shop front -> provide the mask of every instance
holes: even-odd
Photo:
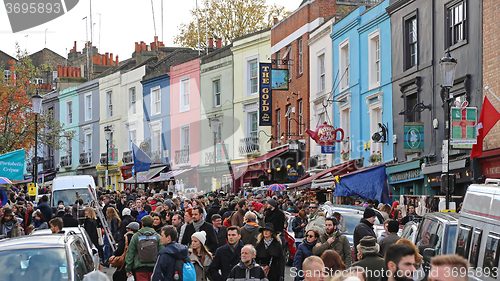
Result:
[[[500,178],[500,149],[495,149],[493,150],[483,151],[483,154],[479,157],[479,161],[481,165],[481,175],[483,176],[483,180],[486,178],[493,178],[497,179]]]
[[[400,195],[425,195],[432,194],[430,189],[426,189],[424,185],[424,177],[422,173],[421,164],[421,160],[414,160],[414,161],[403,163],[404,164],[387,165],[386,171],[388,178],[388,183],[390,187],[393,200],[398,200]]]
[[[102,187],[106,187],[106,173],[107,171],[109,186],[106,188],[112,190],[117,190],[121,191],[122,189],[120,187],[119,182],[122,181],[122,175],[120,167],[121,167],[122,162],[120,161],[117,163],[108,165],[108,167],[105,166],[107,165],[102,165],[99,163],[96,167],[97,174],[98,180],[98,186]]]
[[[199,190],[208,191],[214,191],[218,189],[221,189],[226,192],[230,190],[232,185],[231,167],[229,162],[225,162],[223,163],[218,163],[214,168],[214,165],[203,166],[198,168],[199,186]]]
[[[98,185],[98,180],[96,166],[94,165],[92,166],[82,166],[77,168],[76,171],[76,175],[89,175],[93,177],[94,179],[95,184]]]

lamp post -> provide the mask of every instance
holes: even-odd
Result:
[[[446,209],[449,210],[450,196],[450,186],[449,159],[449,150],[450,128],[450,108],[449,104],[452,99],[450,96],[450,90],[453,86],[454,81],[455,71],[457,60],[451,57],[448,49],[447,55],[440,60],[443,83],[444,93],[441,97],[443,101],[444,108],[445,122],[445,134],[444,136],[442,154],[443,152],[442,170],[446,175]]]
[[[38,114],[40,114],[43,97],[39,95],[38,90],[36,90],[36,94],[32,96],[32,101],[33,111],[35,115],[35,139],[34,156],[32,161],[33,167],[33,182],[35,185],[35,189],[36,187],[38,176],[38,159],[37,150],[38,140],[37,142],[38,127],[37,120]]]
[[[111,131],[111,130],[109,125],[105,127],[104,132],[105,130],[106,142],[106,176],[105,180],[106,188],[107,189],[109,184],[108,177],[109,158],[109,143]]]
[[[218,128],[220,123],[220,122],[216,115],[212,120],[211,118],[211,125],[214,137],[214,150],[213,154],[214,166],[214,176],[216,179],[216,149]],[[212,179],[212,183],[213,185],[213,181]]]

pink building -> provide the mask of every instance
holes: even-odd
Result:
[[[170,68],[171,85],[170,89],[171,123],[171,148],[172,170],[192,169],[181,174],[185,188],[193,188],[198,186],[196,168],[199,164],[200,158],[200,138],[199,134],[200,130],[200,60],[196,59]]]

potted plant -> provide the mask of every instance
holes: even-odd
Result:
[[[376,151],[378,152],[376,154],[374,150],[372,155],[371,153],[371,155],[369,159],[370,162],[373,163],[380,162],[382,159],[382,155],[381,157],[380,151]]]
[[[342,159],[345,161],[349,160],[349,151],[342,151],[341,154]]]

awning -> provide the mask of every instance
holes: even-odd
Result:
[[[248,162],[244,164],[237,167],[238,169],[243,168],[254,165],[266,162],[268,160],[278,156],[288,151],[289,147],[287,146],[273,151],[271,151]]]
[[[162,166],[162,167],[151,168],[150,170],[142,172],[137,173],[137,175],[146,176],[146,181],[154,177],[164,169],[166,168],[166,166]],[[120,181],[120,183],[128,184],[132,184],[136,183],[135,179],[135,177],[131,177],[124,181]],[[138,181],[137,183],[144,183]]]
[[[300,181],[296,183],[290,185],[288,189],[292,189],[296,188],[301,189],[305,189],[311,187],[313,180],[317,180],[327,178],[332,178],[334,181],[334,176],[351,171],[358,169],[355,164],[356,159],[351,161],[332,167],[314,175]]]
[[[193,169],[190,168],[189,169],[185,169],[179,170],[169,171],[166,176],[163,177],[159,176],[155,178],[149,180],[146,182],[156,182],[168,180],[174,179],[177,176],[181,174],[189,171]]]

